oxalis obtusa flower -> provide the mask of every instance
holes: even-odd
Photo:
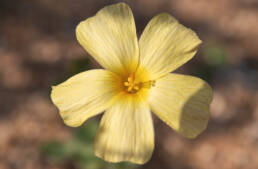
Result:
[[[94,150],[95,155],[107,161],[112,162],[128,161],[139,164],[143,164],[149,160],[152,154],[154,147],[154,132],[151,111],[172,128],[179,133],[188,138],[194,138],[198,135],[206,128],[209,117],[209,108],[212,98],[212,91],[208,84],[202,80],[195,77],[177,74],[171,72],[191,59],[196,53],[201,41],[193,31],[180,24],[177,20],[167,13],[163,13],[156,16],[149,22],[139,40],[137,38],[135,25],[133,15],[129,6],[124,3],[113,4],[102,9],[94,16],[80,23],[76,29],[76,36],[79,42],[105,69],[97,69],[83,72],[76,75],[59,85],[52,88],[51,98],[53,102],[58,108],[65,124],[72,127],[76,127],[81,125],[88,119],[102,112],[104,112],[97,135],[95,139]]]

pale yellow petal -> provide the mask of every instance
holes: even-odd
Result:
[[[149,160],[152,154],[154,147],[154,134],[152,118],[148,104],[143,102],[139,102],[135,101],[133,97],[121,96],[120,101],[115,104],[105,112],[101,120],[101,124],[95,141],[94,147],[94,151],[97,156],[107,161],[111,162],[115,162],[128,161],[139,164],[143,164]]]
[[[147,69],[151,75],[151,79],[156,79],[165,75],[170,72],[174,70],[189,60],[194,56],[197,51],[197,49],[201,43],[201,41],[198,37],[192,30],[185,27],[179,23],[175,18],[168,14],[165,13],[158,15],[151,20],[146,27],[141,37],[139,42],[140,54],[140,59],[141,65]]]
[[[94,16],[82,22],[77,26],[76,31],[76,35],[79,42],[103,67],[109,70],[120,74],[124,72],[134,72],[137,66],[138,62],[139,52],[136,31],[133,15],[129,6],[124,3],[119,3],[113,5],[107,6],[102,9]]]
[[[116,88],[117,78],[115,74],[109,71],[99,69],[97,70],[92,70],[80,73],[72,77],[66,81],[57,86],[52,87],[51,98],[54,104],[56,105],[60,112],[60,114],[66,125],[74,127],[79,126],[85,121],[89,118],[98,114],[102,112],[109,106],[112,99],[116,93]]]
[[[212,100],[212,91],[209,85],[204,81],[200,79],[195,77],[176,74],[170,74],[163,77],[156,81],[155,87],[152,88],[150,93],[149,102],[152,111],[161,119],[171,127],[175,130],[183,135],[188,138],[194,138],[202,132],[206,128],[208,121],[210,113],[209,112],[209,106]]]

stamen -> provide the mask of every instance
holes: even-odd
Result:
[[[154,87],[155,85],[155,81],[151,81],[151,86]]]
[[[133,88],[133,86],[129,86],[127,90],[129,92],[131,92]]]
[[[141,83],[141,87],[145,87],[148,88],[156,86],[155,85],[155,81],[149,81]]]
[[[139,87],[138,86],[134,86],[133,89],[135,90],[139,90]]]
[[[129,86],[129,82],[124,82],[125,87],[126,86]]]
[[[130,93],[135,93],[141,89],[139,88],[150,88],[155,85],[155,81],[140,82],[140,83],[135,82],[135,79],[134,74],[130,74],[126,81],[123,83],[125,87],[125,90]]]
[[[128,82],[133,82],[134,80],[134,76],[135,75],[131,74],[130,75],[128,78]]]

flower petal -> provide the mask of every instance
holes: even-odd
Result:
[[[118,3],[118,4],[107,6],[102,9],[94,16],[82,22],[77,26],[76,31],[76,35],[79,42],[103,67],[109,70],[120,74],[122,72],[127,72],[131,73],[135,71],[138,64],[139,51],[135,25],[133,15],[129,6],[124,3]]]
[[[149,72],[153,80],[163,76],[170,72],[174,70],[189,60],[194,56],[197,51],[198,46],[201,44],[201,41],[195,33],[191,30],[178,23],[178,21],[169,14],[165,13],[158,15],[151,20],[146,27],[141,37],[139,42],[140,54],[140,61],[142,66],[146,68]]]
[[[109,106],[112,99],[116,92],[116,80],[117,78],[115,74],[109,71],[99,69],[97,70],[92,70],[80,73],[72,77],[66,81],[57,86],[52,86],[51,98],[53,102],[58,108],[61,116],[66,124],[73,127],[79,126],[85,121],[89,118],[98,114],[102,112]]]
[[[156,81],[155,87],[152,88],[150,93],[149,102],[152,111],[160,118],[171,127],[175,130],[183,135],[188,138],[194,138],[202,132],[206,128],[209,117],[209,106],[212,100],[212,91],[209,85],[204,81],[200,79],[195,77],[176,74],[170,74],[163,77]]]
[[[143,164],[149,160],[152,154],[154,147],[154,134],[152,118],[149,107],[147,103],[139,102],[135,101],[133,97],[127,96],[122,96],[119,102],[118,102],[105,112],[102,118],[100,128],[96,137],[94,147],[94,151],[97,156],[107,161],[112,162],[128,161],[139,164]]]

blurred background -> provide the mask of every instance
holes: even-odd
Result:
[[[209,82],[213,89],[214,96],[211,108],[211,118],[207,130],[195,140],[188,140],[176,133],[154,116],[156,141],[154,153],[151,160],[144,165],[140,166],[128,163],[112,164],[107,163],[93,156],[92,147],[93,141],[98,125],[99,116],[90,120],[83,126],[79,128],[70,128],[64,125],[56,109],[49,98],[51,86],[60,83],[75,74],[88,69],[99,67],[78,43],[75,37],[75,28],[79,22],[95,14],[100,8],[119,1],[97,0],[0,0],[0,169],[137,169],[254,169],[258,168],[258,19],[258,0],[218,0],[214,1],[200,0],[144,0],[126,1],[132,8],[135,18],[138,36],[139,36],[150,19],[155,15],[161,12],[169,12],[178,19],[181,23],[197,32],[203,43],[197,55],[176,72],[198,76]]]

